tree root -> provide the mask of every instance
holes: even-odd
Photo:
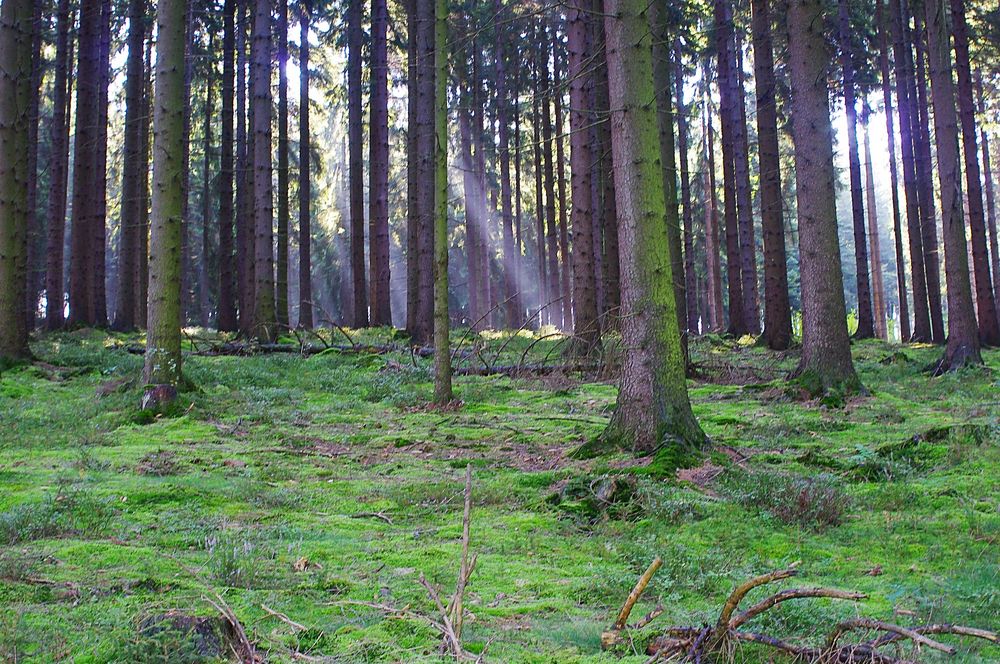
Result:
[[[955,647],[932,639],[928,635],[949,634],[983,639],[992,643],[1000,643],[1000,636],[987,630],[948,624],[934,624],[906,627],[869,618],[854,618],[838,623],[820,646],[800,645],[765,634],[741,629],[745,624],[781,603],[794,599],[825,598],[859,601],[868,598],[864,593],[827,588],[793,588],[782,590],[763,599],[745,610],[739,611],[740,604],[753,589],[797,575],[796,564],[753,578],[737,586],[726,600],[714,625],[704,625],[700,627],[672,626],[663,631],[649,643],[646,652],[651,656],[650,663],[672,661],[683,662],[734,661],[738,643],[752,643],[772,648],[790,655],[796,662],[814,664],[908,664],[912,661],[882,652],[879,648],[909,640],[918,650],[922,647],[953,655],[957,652]],[[628,630],[644,627],[663,611],[658,607],[634,627],[625,625],[629,614],[658,567],[660,560],[656,559],[639,580],[619,614],[611,630],[602,634],[602,648],[607,649],[625,640]],[[852,632],[881,633],[877,637],[854,643],[841,643],[843,637]]]

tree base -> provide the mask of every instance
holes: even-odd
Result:
[[[168,410],[177,401],[178,391],[174,385],[166,384],[160,384],[158,385],[149,385],[145,387],[141,403],[141,410],[145,412],[154,413],[162,413]]]
[[[800,366],[790,375],[790,383],[804,390],[810,398],[819,399],[822,405],[833,407],[843,407],[848,397],[855,396],[870,396],[869,392],[860,381],[856,374],[845,376],[831,376],[813,368]]]
[[[967,366],[983,366],[984,362],[980,350],[971,344],[948,345],[944,355],[939,361],[926,368],[934,376],[939,376],[946,373],[955,372]]]

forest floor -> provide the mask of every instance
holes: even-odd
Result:
[[[384,354],[330,351],[308,357],[284,353],[245,357],[188,355],[184,370],[197,389],[183,393],[177,413],[153,419],[138,414],[140,356],[125,351],[140,338],[82,331],[42,337],[33,344],[39,363],[3,373],[0,384],[0,661],[151,662],[212,661],[219,608],[230,608],[267,661],[392,662],[440,661],[440,636],[418,616],[401,617],[364,604],[379,604],[434,615],[420,573],[450,595],[458,571],[466,463],[473,464],[472,550],[479,557],[466,594],[465,646],[495,662],[645,662],[641,644],[660,628],[711,623],[735,583],[800,560],[798,584],[867,592],[867,601],[802,600],[784,603],[756,620],[753,629],[800,643],[819,643],[839,619],[860,615],[911,625],[933,620],[996,629],[1000,622],[1000,350],[985,353],[989,369],[932,378],[923,371],[941,350],[867,342],[854,344],[855,361],[871,396],[828,405],[802,399],[782,381],[797,358],[713,337],[694,340],[691,353],[703,376],[689,384],[696,414],[715,445],[691,468],[677,470],[661,460],[617,455],[578,461],[569,453],[601,431],[615,402],[614,381],[561,373],[529,379],[502,375],[457,377],[458,408],[430,409],[430,361],[402,352]],[[656,555],[664,561],[634,613],[638,618],[660,601],[666,612],[616,653],[601,653],[600,641],[639,575]],[[501,352],[500,364],[553,361],[559,341],[522,334]],[[943,638],[959,648],[953,662],[1000,661],[996,645]],[[488,364],[504,336],[479,338],[480,352],[459,357]],[[747,645],[735,661],[767,662],[773,653]],[[388,333],[366,332],[369,343],[385,343]],[[924,650],[919,661],[940,661]]]

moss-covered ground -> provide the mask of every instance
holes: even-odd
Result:
[[[860,614],[907,624],[950,621],[985,628],[1000,628],[1000,350],[985,353],[990,368],[933,378],[922,371],[941,350],[866,342],[854,345],[855,362],[871,396],[833,405],[802,400],[780,380],[796,354],[779,355],[716,338],[695,340],[692,352],[703,377],[690,383],[694,409],[715,447],[680,473],[658,460],[619,455],[576,461],[569,452],[601,431],[615,402],[614,382],[560,375],[531,379],[497,376],[456,378],[457,409],[431,410],[429,361],[406,353],[186,357],[185,372],[198,389],[183,394],[177,412],[151,419],[138,414],[140,357],[124,350],[141,339],[81,331],[36,339],[37,364],[2,373],[0,386],[0,661],[199,662],[212,648],[182,639],[176,629],[149,629],[162,615],[215,616],[216,592],[235,613],[268,661],[390,662],[439,661],[439,636],[418,618],[399,618],[359,603],[379,603],[431,614],[433,606],[417,580],[421,573],[450,593],[459,566],[464,465],[474,465],[472,548],[480,556],[467,595],[466,646],[496,662],[644,662],[642,653],[602,653],[598,641],[644,567],[657,555],[665,562],[634,614],[637,618],[660,601],[666,612],[636,639],[672,624],[697,625],[712,620],[735,582],[800,560],[801,578],[786,584],[861,590],[871,597],[860,604],[815,600],[785,603],[755,622],[756,630],[806,643],[821,639],[838,619]],[[557,341],[524,335],[504,348],[501,362],[543,361]],[[957,662],[1000,661],[996,645],[957,641]],[[623,487],[608,505],[593,497],[605,476]],[[768,661],[772,653],[748,648],[738,652],[739,661]],[[503,336],[478,340],[487,362]],[[306,628],[300,629],[267,612],[265,606]],[[938,661],[925,651],[919,661]]]

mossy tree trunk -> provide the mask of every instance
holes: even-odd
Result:
[[[160,0],[157,7],[157,38],[154,112],[152,214],[149,267],[147,342],[143,380],[146,385],[143,401],[143,408],[160,408],[176,398],[176,391],[182,380],[181,335],[181,273],[182,267],[181,238],[184,155],[184,73],[186,0]]]
[[[958,119],[955,106],[955,87],[952,78],[952,67],[947,10],[943,0],[925,0],[928,43],[928,59],[934,109],[934,122],[943,225],[948,312],[948,333],[945,353],[938,370],[955,370],[969,364],[982,364],[980,341],[969,278],[968,245],[966,240],[961,182],[961,170],[958,139]]]
[[[263,341],[273,341],[277,334],[274,282],[272,175],[272,155],[271,126],[272,106],[270,57],[272,41],[270,0],[256,0],[252,48],[253,86],[253,179],[255,244],[254,277],[255,281],[254,308],[254,330],[257,337]]]
[[[605,0],[604,9],[610,98],[615,100],[611,115],[612,149],[617,209],[620,263],[622,270],[622,335],[626,351],[616,408],[603,438],[647,453],[661,446],[701,446],[706,439],[692,413],[685,381],[685,360],[680,341],[667,236],[664,230],[666,213],[660,157],[650,37],[648,5],[644,0]]]
[[[32,5],[31,0],[4,0],[0,12],[0,366],[30,358],[27,328],[24,313],[25,292],[27,287],[27,266],[28,140],[32,32],[33,34]]]
[[[861,388],[853,365],[848,334],[837,223],[832,137],[826,72],[830,64],[830,55],[823,31],[823,11],[821,0],[789,0],[787,16],[790,64],[792,133],[795,146],[796,188],[798,209],[803,338],[801,359],[796,374],[813,394],[853,392]]]
[[[447,86],[448,82],[448,0],[434,0],[434,100],[435,104],[434,131],[434,246],[434,338],[435,360],[434,402],[439,405],[446,405],[453,400],[451,356],[449,336],[448,271],[448,176],[447,168],[448,126]]]

